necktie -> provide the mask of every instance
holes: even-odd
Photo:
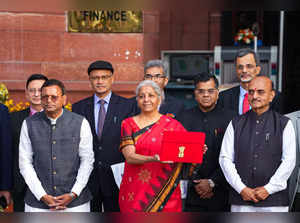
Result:
[[[98,130],[97,134],[100,141],[101,138],[104,124],[106,114],[105,107],[104,108],[105,101],[101,99],[98,103],[100,103],[100,108],[98,116]]]
[[[247,112],[250,108],[248,100],[248,94],[247,92],[244,96],[243,103],[243,114]]]

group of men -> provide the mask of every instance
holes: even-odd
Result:
[[[44,211],[119,211],[118,198],[118,189],[111,166],[125,161],[119,150],[121,121],[139,112],[135,98],[128,99],[112,93],[112,87],[115,77],[113,66],[107,61],[94,61],[88,68],[88,78],[95,94],[72,105],[72,113],[64,108],[67,98],[63,83],[54,79],[49,80],[42,74],[32,74],[27,81],[25,92],[30,105],[28,109],[9,115],[6,107],[0,104],[1,135],[0,140],[0,196],[4,196],[8,203],[11,201],[10,194],[11,190],[15,211],[39,212]],[[267,77],[260,74],[259,58],[252,49],[240,49],[235,58],[236,73],[240,81],[239,86],[220,92],[218,81],[214,75],[204,72],[195,76],[195,86],[194,93],[197,106],[185,111],[183,102],[166,94],[165,100],[158,109],[163,114],[171,113],[189,131],[205,132],[207,149],[202,165],[196,165],[188,183],[187,196],[185,202],[185,211],[277,211],[300,210],[300,187],[298,190],[298,163],[295,168],[299,136],[297,130],[300,126],[300,112],[289,114],[288,118],[280,114],[282,110],[280,94],[273,89],[272,81]],[[155,81],[163,91],[169,80],[167,64],[160,60],[152,60],[146,63],[144,71],[144,79]],[[14,163],[12,172],[8,167]]]

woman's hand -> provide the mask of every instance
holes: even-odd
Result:
[[[206,144],[204,144],[203,149],[203,155],[205,155],[206,151],[207,153],[208,148]]]
[[[153,156],[155,161],[162,163],[167,163],[170,164],[175,162],[172,161],[160,161],[160,156],[157,154],[156,154]]]

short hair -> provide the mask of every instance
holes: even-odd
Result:
[[[250,48],[241,48],[243,49],[239,49],[236,54],[234,59],[234,63],[236,64],[237,58],[245,56],[249,54],[252,54],[255,60],[256,65],[259,66],[260,64],[260,60],[259,56],[255,51]]]
[[[158,84],[151,80],[143,80],[145,81],[141,81],[138,85],[136,89],[136,97],[137,97],[139,92],[141,88],[145,86],[149,86],[152,87],[155,92],[161,99],[161,103],[163,102],[164,98],[164,96],[161,89]]]
[[[35,80],[42,80],[47,81],[48,79],[45,75],[36,73],[34,74],[32,74],[27,80],[26,85],[26,89],[28,89],[28,85],[31,84],[29,83]]]
[[[66,94],[66,90],[64,84],[60,81],[56,79],[51,79],[47,80],[42,86],[41,89],[45,88],[46,87],[53,86],[57,86],[61,89],[62,95],[65,95]]]
[[[195,88],[197,84],[201,82],[206,82],[212,79],[214,81],[216,89],[218,89],[219,85],[219,81],[218,80],[215,76],[215,75],[205,72],[201,72],[201,73],[196,74],[194,78],[194,82]]]
[[[147,69],[154,67],[161,67],[163,70],[165,76],[169,79],[169,74],[168,70],[169,66],[168,62],[163,60],[158,60],[159,59],[155,60],[150,60],[145,64],[144,69],[144,74],[146,74]]]

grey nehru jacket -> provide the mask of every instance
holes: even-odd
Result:
[[[51,123],[44,112],[37,113],[37,114],[26,119],[29,137],[32,145],[32,150],[34,154],[33,159],[33,165],[37,175],[46,193],[53,196],[58,196],[66,193],[70,193],[72,188],[75,183],[80,164],[79,149],[81,125],[82,125],[83,117],[64,109],[63,114],[56,121],[56,125],[51,125]],[[75,207],[83,204],[91,200],[92,197],[90,192],[87,187],[85,187],[78,198],[74,199],[67,207]],[[25,203],[36,208],[48,209],[49,207],[41,201],[37,200],[31,191],[27,190],[25,198]]]

